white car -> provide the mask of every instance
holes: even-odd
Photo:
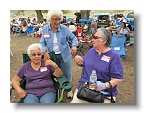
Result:
[[[127,23],[134,23],[134,12],[129,12],[126,17],[127,19]]]

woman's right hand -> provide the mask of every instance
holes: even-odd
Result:
[[[27,94],[25,90],[21,89],[17,91],[19,98],[21,98],[21,99],[25,97]]]
[[[44,55],[44,61],[51,59],[50,58],[49,54],[47,53],[49,52],[45,52]]]
[[[76,63],[79,65],[83,65],[83,58],[81,56],[77,55],[76,54],[75,59]]]

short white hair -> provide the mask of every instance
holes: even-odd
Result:
[[[30,56],[30,54],[31,54],[33,50],[35,50],[39,49],[42,54],[42,46],[38,43],[33,43],[35,44],[32,44],[28,47],[27,52],[28,56]]]
[[[51,22],[52,17],[55,16],[57,16],[62,19],[60,20],[63,21],[63,12],[60,10],[49,10],[47,16],[47,21],[50,22]]]

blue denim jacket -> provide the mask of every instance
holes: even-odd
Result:
[[[78,46],[78,40],[76,36],[69,30],[67,26],[60,24],[56,33],[56,35],[58,39],[58,45],[60,49],[62,57],[64,61],[65,62],[69,61],[71,59],[70,48],[68,41],[68,40],[70,41],[72,45],[70,46]],[[54,38],[53,32],[51,28],[50,24],[46,24],[48,25],[45,25],[42,31],[42,36],[40,40],[40,43],[42,47],[43,51],[46,50],[49,52],[52,52],[53,50],[53,36]]]

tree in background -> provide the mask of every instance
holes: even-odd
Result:
[[[81,13],[81,18],[84,19],[89,19],[90,13],[91,10],[82,10],[80,11]]]
[[[37,19],[38,21],[37,22],[39,23],[43,21],[44,21],[44,20],[41,10],[35,10],[35,11],[37,15]]]

